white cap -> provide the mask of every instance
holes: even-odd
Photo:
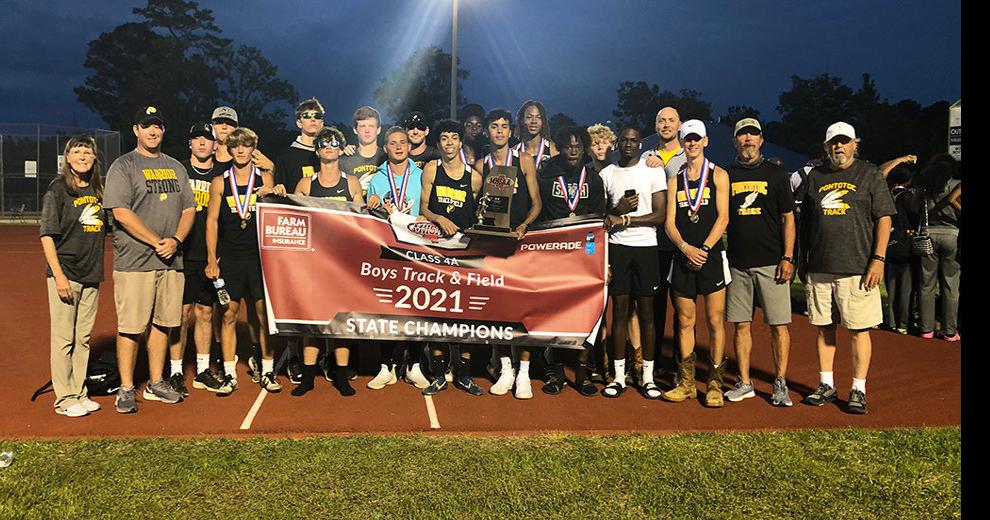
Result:
[[[824,142],[828,142],[837,136],[845,136],[856,141],[856,134],[853,126],[844,122],[836,122],[827,128]]]
[[[681,126],[679,133],[680,139],[684,139],[687,135],[696,134],[703,138],[707,136],[705,124],[701,121],[696,119],[692,119],[684,122]]]

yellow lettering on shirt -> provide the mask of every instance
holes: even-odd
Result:
[[[83,196],[76,198],[73,202],[73,206],[76,207],[86,204],[94,204],[99,205],[98,199],[94,196]]]
[[[850,191],[857,191],[857,186],[851,183],[845,182],[836,182],[823,185],[817,189],[819,193],[829,191],[838,190],[842,189]]]
[[[237,212],[235,200],[234,196],[231,195],[226,197],[227,206],[228,205],[232,212]],[[256,193],[252,193],[249,200],[249,210],[252,211],[256,210],[257,195]],[[242,193],[238,195],[240,202],[243,202],[245,197]]]
[[[762,208],[757,207],[755,208],[739,208],[738,215],[742,216],[753,215],[762,215]]]
[[[678,190],[677,195],[676,193],[677,202],[687,202],[684,192],[682,190]],[[710,197],[710,187],[705,187],[702,198],[703,201],[707,201]],[[697,188],[692,188],[690,191],[692,198],[696,197],[697,192]]]
[[[466,191],[455,189],[448,186],[435,186],[435,191],[438,201],[449,204],[456,201],[463,203],[466,199]]]
[[[142,173],[147,180],[172,180],[177,179],[175,171],[172,169],[143,169]]]
[[[731,196],[734,196],[740,193],[752,192],[756,192],[767,196],[767,190],[768,182],[764,181],[741,181],[731,183]]]

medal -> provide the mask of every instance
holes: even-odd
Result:
[[[569,215],[569,217],[575,217],[577,216],[575,212],[571,212]]]
[[[538,170],[544,155],[548,140],[541,138],[539,147],[535,156],[534,155],[536,169]],[[525,142],[520,142],[518,146],[519,146],[519,150],[525,152],[526,150],[526,146]]]
[[[689,221],[692,223],[698,223],[700,219],[699,215],[697,213],[691,212],[689,210]]]
[[[491,169],[495,166],[494,151],[487,155],[485,159],[485,163],[489,166],[489,169]],[[511,166],[512,150],[507,148],[507,152],[504,166]]]
[[[246,229],[247,225],[247,220],[251,219],[250,206],[250,199],[257,176],[257,170],[254,164],[250,165],[248,184],[243,200],[237,188],[234,166],[232,166],[228,172],[228,176],[235,204],[235,209],[241,219],[241,229]]]
[[[558,176],[557,179],[558,184],[564,196],[566,203],[570,210],[570,216],[572,217],[576,216],[576,209],[579,203],[581,190],[586,178],[586,168],[583,166],[581,173],[574,195],[573,200],[569,194],[566,185],[564,182],[563,176]]]
[[[389,171],[387,176],[389,183],[392,199],[397,211],[401,212],[405,212],[406,206],[406,193],[409,181],[411,168],[407,159],[406,168],[403,174],[403,178],[401,188],[397,186],[393,175]]]
[[[699,214],[700,208],[705,190],[709,179],[709,171],[710,167],[707,157],[702,164],[697,190],[694,198],[691,197],[688,176],[689,168],[686,162],[680,172],[686,197],[688,204],[688,215],[691,223],[698,223],[700,219]]]
[[[246,220],[242,220],[240,223],[240,228],[243,230],[247,228],[247,222]]]

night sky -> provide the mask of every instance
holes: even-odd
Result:
[[[882,98],[892,102],[911,97],[924,105],[941,100],[954,101],[960,97],[961,71],[960,3],[924,1],[711,1],[707,2],[543,0],[460,0],[458,45],[461,66],[471,71],[462,91],[468,100],[515,110],[527,97],[542,100],[550,113],[563,112],[586,124],[611,118],[619,82],[643,80],[673,91],[688,88],[701,91],[717,116],[733,103],[755,106],[766,120],[778,119],[777,96],[789,87],[792,74],[807,78],[825,72],[840,76],[855,90],[864,71],[873,75]],[[243,0],[235,3],[203,0],[200,5],[211,9],[226,38],[260,48],[304,98],[315,94],[328,109],[329,119],[347,121],[356,106],[375,103],[372,94],[379,81],[415,50],[433,44],[450,51],[450,0],[289,0],[278,2]],[[104,127],[101,119],[78,102],[72,90],[88,73],[83,67],[88,41],[124,22],[137,19],[130,11],[145,1],[103,0],[99,2],[4,0],[0,29],[3,51],[0,57],[0,123],[36,123]]]

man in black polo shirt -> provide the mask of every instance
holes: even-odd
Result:
[[[427,144],[426,140],[430,132],[429,124],[425,115],[421,112],[415,111],[410,113],[403,118],[402,125],[407,131],[410,147],[409,156],[419,168],[423,169],[428,162],[441,158],[440,151],[434,146]]]

